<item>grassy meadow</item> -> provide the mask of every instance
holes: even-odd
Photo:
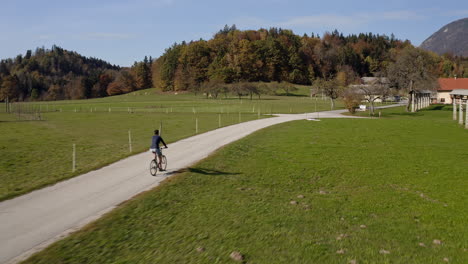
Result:
[[[139,91],[129,94],[98,99],[69,101],[22,103],[12,105],[13,112],[41,111],[41,120],[29,120],[29,116],[5,113],[5,105],[0,103],[0,200],[8,199],[103,166],[128,156],[148,149],[153,130],[162,127],[162,134],[166,142],[173,142],[194,135],[196,131],[196,123],[198,119],[198,133],[202,133],[219,127],[221,120],[221,127],[256,119],[268,117],[269,113],[300,113],[314,111],[316,101],[318,110],[328,110],[330,106],[329,100],[312,100],[307,96],[308,88],[302,87],[292,96],[264,96],[250,100],[244,97],[240,100],[235,97],[224,98],[223,94],[217,99],[207,98],[201,94],[162,94],[153,89]],[[72,147],[76,143],[76,171],[72,173]],[[129,148],[129,129],[132,137],[132,154]]]
[[[237,250],[242,256],[243,263],[467,263],[468,236],[467,221],[468,183],[468,132],[451,120],[451,112],[442,110],[421,111],[415,114],[405,113],[403,108],[382,110],[384,119],[324,119],[320,122],[304,121],[291,122],[264,129],[225,147],[215,154],[183,172],[165,181],[162,185],[127,202],[101,219],[28,259],[25,263],[234,263],[229,254]]]

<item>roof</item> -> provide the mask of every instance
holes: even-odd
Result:
[[[468,89],[468,78],[439,78],[438,80],[440,87],[438,90],[441,91],[450,91],[460,89]]]
[[[435,93],[433,91],[429,90],[417,90],[414,92],[421,94],[430,94]]]
[[[458,89],[449,93],[451,94],[449,95],[461,95],[468,96],[468,89]]]
[[[361,83],[364,84],[375,84],[379,82],[382,84],[388,84],[389,82],[388,78],[384,77],[362,77],[361,79]]]

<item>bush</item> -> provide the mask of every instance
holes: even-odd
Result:
[[[343,93],[343,101],[346,108],[352,114],[354,114],[355,113],[357,108],[359,108],[359,104],[361,103],[362,99],[362,95],[353,90],[349,89]]]

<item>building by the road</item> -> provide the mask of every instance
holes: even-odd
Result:
[[[452,104],[453,102],[453,96],[454,92],[457,94],[468,94],[468,78],[440,78],[438,79],[439,85],[439,87],[437,91],[437,95],[436,102],[434,103],[448,104]]]

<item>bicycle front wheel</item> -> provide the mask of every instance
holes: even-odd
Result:
[[[162,157],[161,164],[161,168],[164,172],[166,170],[167,166],[167,161],[166,156],[163,155]]]
[[[157,164],[156,160],[153,159],[150,164],[150,172],[152,176],[155,176],[157,172],[158,168],[158,164]]]

